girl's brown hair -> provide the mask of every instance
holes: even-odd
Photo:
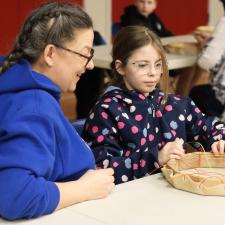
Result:
[[[32,12],[25,22],[21,30],[16,39],[15,44],[12,50],[5,58],[3,62],[0,66],[0,75],[6,71],[9,68],[18,62],[22,58],[28,59],[32,64],[38,59],[45,48],[47,44],[56,44],[62,46],[66,41],[70,41],[74,39],[74,30],[89,28],[93,28],[92,21],[88,15],[79,7],[69,3],[50,2],[43,4]]]
[[[147,27],[141,26],[128,26],[121,29],[116,36],[114,40],[112,52],[112,56],[113,60],[111,64],[112,71],[113,77],[111,85],[122,86],[124,85],[123,77],[118,73],[115,67],[115,61],[120,60],[124,66],[127,64],[129,58],[135,50],[144,46],[151,44],[158,52],[161,57],[163,66],[163,71],[161,76],[160,85],[161,90],[165,93],[164,102],[166,101],[168,93],[168,79],[169,81],[168,70],[167,61],[165,55],[163,47],[159,38],[154,32],[150,31]]]

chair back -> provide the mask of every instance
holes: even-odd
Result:
[[[102,36],[98,31],[94,31],[94,41],[93,42],[94,46],[105,45],[106,43],[106,42]]]
[[[117,23],[113,23],[112,26],[112,36],[114,40],[115,36],[122,27],[122,26],[119,22]]]

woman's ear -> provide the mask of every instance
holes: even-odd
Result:
[[[50,67],[52,67],[54,63],[54,58],[56,51],[56,49],[54,45],[49,44],[45,47],[44,51],[43,56],[46,64]]]
[[[115,68],[117,72],[121,75],[124,75],[125,73],[125,71],[123,63],[119,60],[115,60]]]

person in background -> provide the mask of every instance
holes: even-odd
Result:
[[[113,60],[111,66],[115,76],[114,81],[92,110],[84,126],[83,137],[89,144],[93,151],[96,161],[98,167],[105,168],[110,167],[114,169],[115,183],[117,184],[139,178],[151,174],[168,162],[171,159],[180,159],[185,153],[183,144],[190,141],[197,141],[203,144],[207,151],[212,151],[216,154],[224,153],[225,140],[224,123],[207,117],[198,109],[193,101],[188,97],[182,97],[171,94],[167,94],[168,69],[163,48],[158,37],[146,27],[140,26],[129,26],[120,30],[114,41],[112,53]],[[158,87],[159,82],[162,92]]]
[[[159,37],[165,37],[174,35],[168,30],[160,19],[155,12],[154,12],[157,6],[157,0],[134,0],[134,4],[129,6],[124,9],[124,13],[121,17],[121,23],[122,27],[133,25],[140,25],[148,27],[150,29],[156,33]]]
[[[113,169],[95,170],[95,163],[93,155],[90,149],[77,133],[63,114],[59,102],[61,92],[74,92],[76,84],[86,69],[90,70],[94,67],[92,59],[94,52],[92,48],[94,34],[90,17],[78,7],[72,4],[52,2],[44,4],[34,10],[25,22],[16,40],[15,45],[11,51],[0,63],[0,181],[0,216],[9,220],[38,217],[82,201],[105,197],[111,192],[114,186]]]
[[[148,27],[151,30],[160,37],[166,37],[171,36],[174,34],[172,32],[168,30],[159,17],[155,12],[156,8],[157,8],[158,0],[134,0],[133,5],[128,6],[124,9],[124,13],[121,17],[121,26],[123,27],[133,25],[140,25]],[[175,91],[174,85],[175,79],[176,78],[180,75],[181,71],[175,70],[170,70],[169,73],[170,80],[169,83],[169,92],[174,93]],[[184,73],[186,72],[181,72]]]
[[[214,32],[210,35],[206,32],[200,32],[196,30],[194,34],[196,38],[202,47],[202,49],[197,62],[197,68],[192,83],[193,87],[190,92],[190,96],[196,103],[202,111],[208,115],[216,117],[222,117],[225,109],[225,44],[224,40],[225,32],[225,17],[223,16],[219,21],[215,28]],[[224,9],[225,4],[225,0],[221,0]]]
[[[87,118],[89,112],[93,106],[94,106],[98,99],[100,95],[102,89],[104,85],[104,80],[106,72],[106,70],[101,68],[94,68],[93,70],[89,70],[85,72],[77,84],[77,86],[75,92],[77,99],[77,119]],[[101,35],[98,31],[94,31],[94,40],[93,42],[94,46],[105,45],[106,43],[102,36]]]

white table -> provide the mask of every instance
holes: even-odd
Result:
[[[31,219],[27,220],[9,221],[4,220],[0,218],[0,225],[105,225],[105,223],[97,219],[84,215],[77,213],[67,208],[60,210],[50,215],[40,217],[40,218]]]
[[[110,64],[112,60],[111,54],[111,50],[112,46],[110,45],[104,45],[102,46],[97,46],[95,47],[95,51],[94,58],[93,58],[95,66],[101,68],[110,69]],[[197,56],[184,55],[170,54],[165,54],[167,55],[168,65],[169,69],[177,69],[182,68],[189,67],[195,64],[196,62]],[[178,36],[163,38],[161,38],[163,45],[173,42],[178,42],[182,41],[187,42],[195,42],[194,36],[190,35],[181,35],[183,36]]]
[[[0,219],[0,225],[16,224],[17,225],[56,225],[63,224],[70,225],[74,224],[79,225],[148,225],[152,224],[163,225],[187,225],[202,224],[206,225],[221,224],[225,224],[225,215],[224,211],[225,207],[225,197],[209,196],[203,196],[175,189],[167,182],[161,174],[157,174],[136,180],[123,184],[117,186],[110,196],[104,199],[85,202],[67,208],[54,213],[50,215],[26,221],[8,222]]]
[[[210,225],[218,223],[219,224],[225,224],[225,215],[224,211],[225,207],[225,197],[209,196],[202,196],[195,194],[175,189],[164,179],[161,174],[157,174],[120,185],[118,185],[113,193],[108,198],[94,201],[86,202],[70,207],[72,211],[81,213],[83,215],[103,221],[108,225],[148,225],[152,224],[163,225],[167,224],[170,225],[190,225],[199,224]]]

